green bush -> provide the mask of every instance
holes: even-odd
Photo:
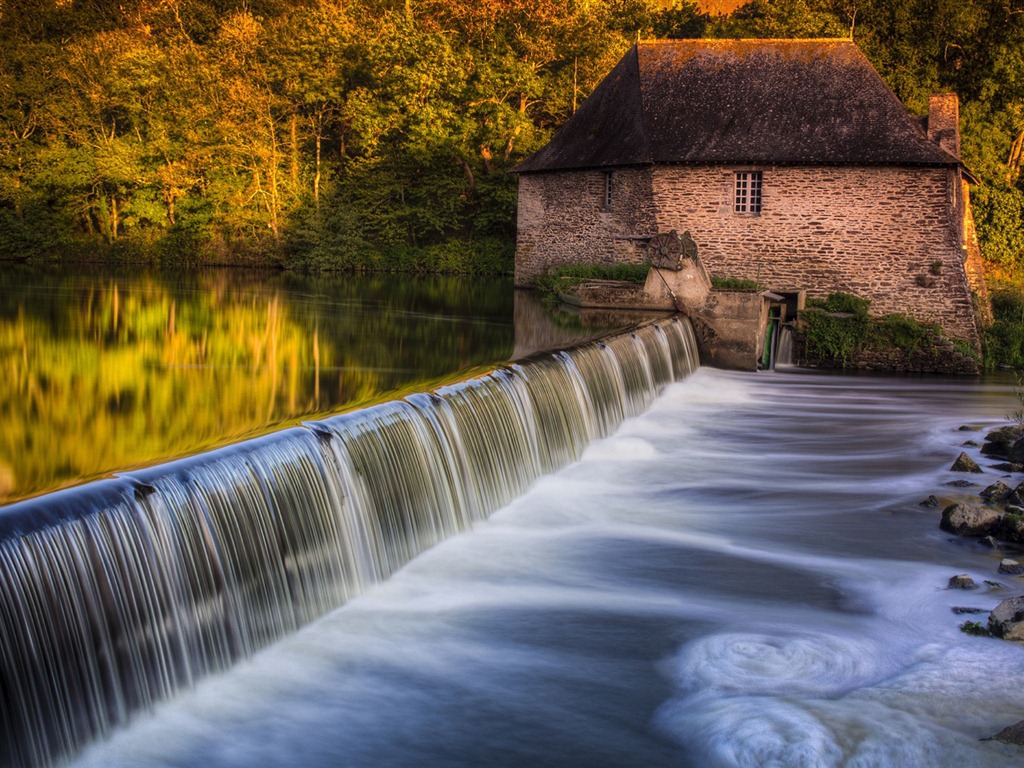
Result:
[[[994,370],[1000,367],[1008,367],[1018,370],[1024,370],[1024,294],[1019,287],[994,291],[991,296],[994,322],[983,330],[982,337],[984,352],[984,365],[987,370]]]
[[[822,308],[812,307],[804,310],[801,315],[806,352],[809,357],[834,362],[844,367],[850,364],[855,356],[863,347],[868,334],[869,322],[866,315],[848,314],[834,314]]]
[[[877,348],[896,348],[912,354],[924,344],[932,343],[942,336],[941,330],[937,325],[922,323],[908,315],[900,314],[890,314],[881,318],[874,326],[870,341],[871,345]]]
[[[830,293],[825,299],[812,299],[807,301],[807,307],[820,309],[829,313],[849,313],[861,318],[867,317],[870,304],[870,300],[859,297],[852,294],[841,292]]]

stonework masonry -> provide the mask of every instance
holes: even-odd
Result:
[[[806,290],[810,298],[841,290],[872,300],[872,314],[907,313],[922,321],[940,323],[948,334],[977,346],[978,338],[972,298],[965,271],[963,181],[955,167],[791,166],[753,167],[664,165],[613,170],[611,205],[605,205],[605,171],[585,171],[526,174],[520,175],[516,283],[524,286],[544,272],[569,263],[644,263],[643,239],[659,232],[690,232],[711,275],[751,279],[776,292]],[[759,215],[733,213],[735,172],[754,169],[763,173],[762,209]]]
[[[606,174],[602,171],[567,171],[520,176],[515,267],[516,286],[528,286],[539,276],[559,267],[577,264],[645,263],[646,254],[643,246],[647,238],[658,233],[651,182],[652,169],[627,169],[611,171],[611,203],[606,205]]]

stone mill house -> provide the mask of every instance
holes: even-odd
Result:
[[[910,115],[851,40],[810,40],[696,40],[640,42],[630,49],[550,143],[518,165],[519,195],[515,276],[517,285],[527,285],[540,274],[565,264],[649,261],[647,243],[658,233],[689,232],[710,275],[752,280],[775,294],[820,297],[839,290],[870,299],[872,314],[900,312],[941,324],[948,335],[977,345],[978,333],[972,291],[984,292],[969,207],[968,172],[960,162],[957,95],[934,95],[926,119]]]

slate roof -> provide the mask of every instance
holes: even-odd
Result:
[[[816,164],[937,166],[958,165],[959,160],[928,140],[919,120],[910,115],[851,40],[818,39],[814,40],[691,40],[640,42],[631,49],[549,143],[513,169],[520,173],[661,163],[751,165]]]

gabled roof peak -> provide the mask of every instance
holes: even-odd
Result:
[[[641,41],[634,45],[550,143],[518,166],[518,172],[663,163],[714,164],[760,164],[957,165],[957,159],[929,141],[917,120],[908,113],[853,41],[847,38],[813,39],[710,39]]]

